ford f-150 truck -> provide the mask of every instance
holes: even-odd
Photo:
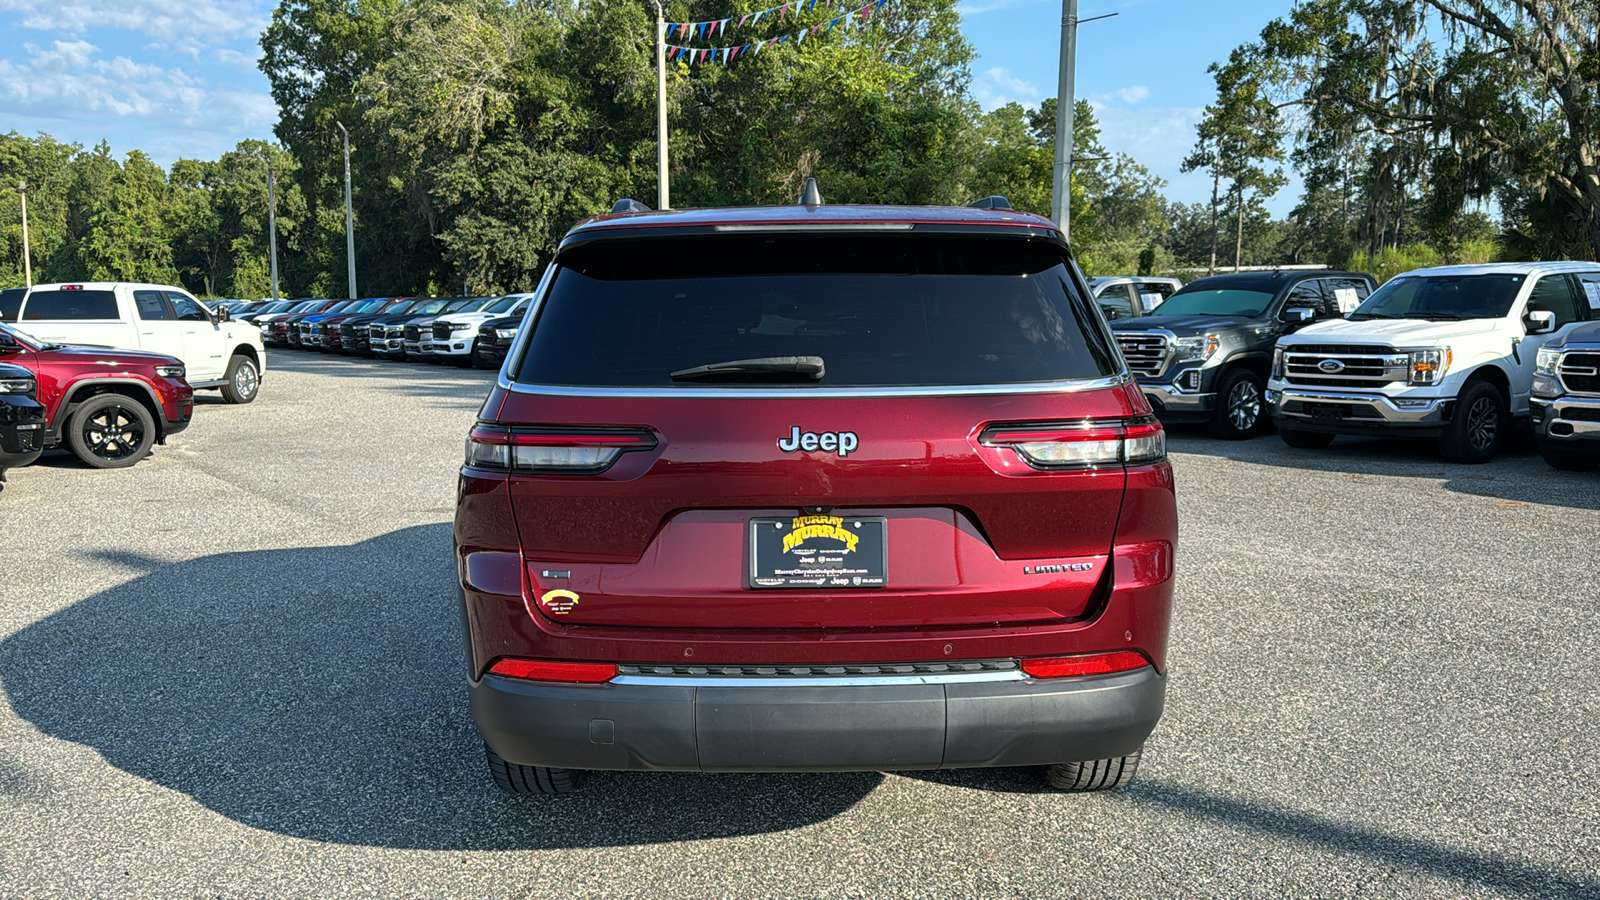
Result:
[[[1515,420],[1529,417],[1529,396],[1539,349],[1559,342],[1595,313],[1593,306],[1600,295],[1600,263],[1548,262],[1448,266],[1413,271],[1392,278],[1343,320],[1315,323],[1277,341],[1267,400],[1284,442],[1299,448],[1325,447],[1338,435],[1386,435],[1436,439],[1442,457],[1459,463],[1483,463],[1495,458]]]
[[[1591,322],[1571,330],[1563,339],[1551,341],[1538,351],[1531,389],[1530,412],[1541,453],[1548,464],[1557,470],[1588,471],[1600,466],[1600,322]],[[1600,305],[1600,279],[1579,275],[1589,302]],[[1592,305],[1591,314],[1600,317]]]

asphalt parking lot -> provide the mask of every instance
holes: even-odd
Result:
[[[1031,771],[809,775],[602,774],[572,797],[511,798],[490,781],[465,703],[449,526],[462,443],[491,373],[273,352],[259,401],[237,408],[207,392],[192,427],[129,471],[91,471],[63,453],[15,473],[0,500],[0,896],[860,897],[1295,896],[1600,896],[1600,739],[1600,476],[1552,472],[1527,445],[1485,467],[1450,466],[1425,445],[1341,439],[1328,451],[1292,451],[1274,437],[1230,445],[1181,429],[1172,438],[1183,524],[1168,706],[1132,789],[1098,797],[1048,794]]]

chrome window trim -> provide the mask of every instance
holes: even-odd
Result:
[[[609,684],[685,687],[840,687],[951,684],[1025,681],[1028,677],[1019,668],[1005,671],[992,671],[886,675],[736,677],[694,676],[618,675],[610,680]]]
[[[515,383],[507,380],[503,368],[497,385],[503,390],[523,395],[565,397],[661,398],[669,397],[698,399],[715,398],[770,399],[904,397],[937,397],[1069,393],[1113,388],[1133,383],[1133,377],[1125,372],[1104,378],[1067,381],[986,385],[945,385],[811,388],[803,387],[773,388],[735,388],[694,386],[674,387],[579,387]]]

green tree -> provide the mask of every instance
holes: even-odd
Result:
[[[165,173],[140,150],[129,152],[125,161],[112,176],[106,191],[89,213],[88,226],[80,245],[79,256],[85,268],[84,276],[91,280],[173,283],[177,281],[166,218],[168,200]]]

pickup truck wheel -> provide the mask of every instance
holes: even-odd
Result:
[[[1333,442],[1335,435],[1327,433],[1304,431],[1281,425],[1278,430],[1281,438],[1288,446],[1300,449],[1322,449],[1327,447]]]
[[[457,358],[456,363],[458,367],[475,369],[480,367],[480,361],[476,339],[474,339],[470,352],[466,357]]]
[[[1591,471],[1600,466],[1600,453],[1579,451],[1541,445],[1540,452],[1547,464],[1554,469],[1565,471],[1584,472]]]
[[[1128,785],[1135,776],[1142,753],[1141,748],[1130,755],[1118,758],[1090,761],[1061,763],[1044,767],[1044,779],[1051,787],[1064,792],[1092,792],[1116,789]]]
[[[1235,369],[1224,375],[1218,388],[1216,407],[1206,427],[1212,437],[1230,440],[1247,439],[1260,433],[1266,423],[1262,390],[1264,386],[1260,377],[1245,369]]]
[[[485,745],[485,754],[492,777],[501,789],[516,795],[553,794],[571,793],[580,787],[586,774],[582,771],[538,766],[527,766],[506,761]]]
[[[1446,426],[1438,442],[1439,452],[1447,461],[1468,464],[1480,464],[1488,462],[1495,457],[1504,439],[1508,421],[1504,399],[1493,385],[1482,381],[1470,381],[1465,386],[1456,404],[1453,418]]]
[[[231,358],[226,374],[226,383],[220,388],[224,399],[230,404],[246,404],[254,400],[259,390],[259,371],[254,361],[242,354],[236,354]]]
[[[101,469],[122,468],[133,465],[150,453],[157,436],[155,423],[149,411],[138,401],[120,394],[100,394],[84,402],[72,413],[67,426],[67,441],[72,452],[88,466]]]

